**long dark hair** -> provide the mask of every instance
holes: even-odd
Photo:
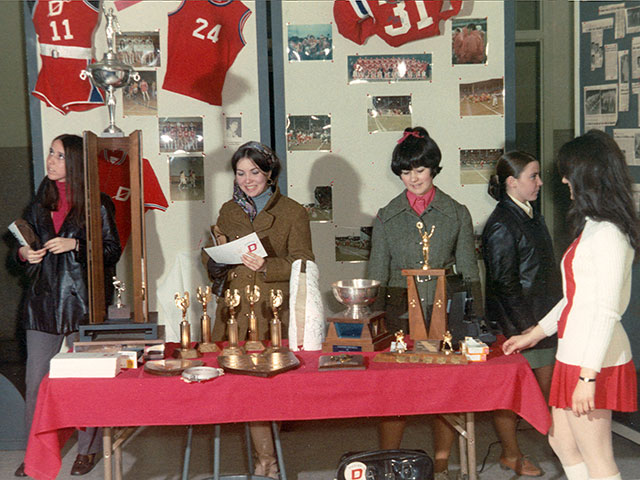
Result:
[[[261,143],[254,141],[250,141],[240,146],[237,151],[233,154],[231,161],[233,172],[236,173],[237,168],[237,164],[242,158],[247,158],[253,161],[259,169],[267,174],[270,174],[268,183],[271,187],[272,191],[275,191],[277,181],[281,168],[281,163],[275,152],[267,146]]]
[[[491,176],[488,187],[488,192],[491,197],[498,201],[503,200],[507,194],[506,189],[506,180],[511,176],[517,179],[528,164],[537,160],[534,156],[522,151],[512,151],[506,153],[501,156],[496,165],[496,174]]]
[[[573,200],[568,215],[576,237],[583,230],[587,216],[599,221],[608,221],[617,226],[620,230],[628,235],[631,245],[638,255],[640,251],[640,225],[633,201],[630,177],[624,155],[614,140],[603,131],[591,130],[585,134],[563,145],[558,154],[557,166],[559,174],[570,182],[573,193]]]
[[[52,143],[58,140],[63,144],[65,159],[65,168],[66,172],[65,176],[67,200],[70,206],[70,210],[67,216],[76,226],[83,226],[85,222],[84,177],[83,146],[83,140],[80,136],[68,134],[62,134],[53,139]],[[59,197],[59,193],[54,181],[45,176],[40,185],[36,194],[36,201],[44,208],[50,211],[55,211],[58,209]]]
[[[439,165],[442,156],[439,148],[435,141],[430,137],[426,129],[420,126],[412,128],[406,128],[402,138],[393,150],[391,168],[395,175],[400,176],[403,170],[405,171],[420,167],[425,167],[430,169],[432,179],[442,170]]]

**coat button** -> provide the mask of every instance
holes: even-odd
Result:
[[[236,279],[238,276],[239,275],[235,272],[232,272],[231,277],[232,279]]]
[[[247,277],[248,279],[252,279],[254,277],[250,274],[248,274]]]

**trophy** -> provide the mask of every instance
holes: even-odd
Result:
[[[197,350],[191,347],[190,330],[190,325],[186,318],[187,310],[190,304],[188,292],[184,292],[184,296],[180,296],[179,292],[174,295],[176,307],[182,311],[182,320],[180,324],[181,342],[181,348],[174,350],[174,356],[178,358],[196,358],[200,356]]]
[[[245,349],[248,351],[263,351],[265,347],[259,339],[258,322],[255,312],[255,304],[260,300],[260,286],[254,285],[252,290],[251,285],[247,285],[245,292],[246,297],[250,305],[250,310],[248,334],[248,339],[245,344]]]
[[[124,136],[123,131],[115,125],[115,111],[116,101],[114,93],[116,89],[121,88],[127,85],[132,81],[139,81],[141,76],[134,70],[132,66],[120,62],[116,57],[114,36],[115,32],[121,33],[119,25],[116,17],[113,13],[113,9],[109,7],[108,11],[103,6],[103,11],[106,18],[106,23],[107,51],[104,55],[101,61],[90,64],[79,75],[84,81],[88,76],[95,87],[105,90],[107,95],[107,104],[109,116],[109,125],[103,132],[103,137],[119,137]]]
[[[265,350],[265,353],[283,352],[288,350],[288,348],[282,346],[282,341],[281,322],[278,311],[283,302],[283,295],[282,290],[278,289],[275,293],[273,289],[270,292],[270,296],[269,300],[274,319],[270,323],[270,332],[271,346]]]
[[[129,306],[123,304],[122,295],[126,288],[125,283],[113,276],[112,279],[112,283],[117,293],[116,301],[116,305],[110,305],[108,308],[108,319],[113,320],[131,319],[131,314]]]
[[[433,234],[435,229],[435,225],[432,226],[430,233],[427,234],[426,228],[423,232],[424,224],[420,221],[416,223],[416,227],[419,231],[421,236],[422,250],[424,261],[422,269],[425,270],[430,270],[429,261],[430,239]]]
[[[244,353],[243,349],[238,346],[238,325],[235,316],[235,309],[240,303],[240,295],[237,289],[233,289],[233,294],[229,288],[225,292],[224,300],[225,304],[229,310],[229,318],[227,326],[228,344],[222,351],[221,356],[229,356],[240,355]]]
[[[203,311],[201,318],[201,335],[202,341],[197,349],[200,353],[209,352],[218,352],[219,350],[216,344],[211,341],[211,319],[207,313],[207,307],[212,298],[211,286],[207,286],[204,290],[200,287],[197,288],[197,300],[202,305]]]

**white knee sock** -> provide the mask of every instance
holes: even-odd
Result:
[[[589,480],[589,476],[587,467],[586,463],[582,462],[577,464],[569,466],[565,465],[562,465],[564,471],[566,475],[568,480]]]
[[[619,473],[618,473],[615,475],[607,477],[603,477],[596,479],[592,479],[592,477],[588,477],[589,479],[590,480],[622,480],[621,474]]]

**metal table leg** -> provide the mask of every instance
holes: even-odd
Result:
[[[103,427],[103,451],[104,473],[104,480],[112,480],[112,463],[111,459],[112,449],[112,431],[111,427]]]

